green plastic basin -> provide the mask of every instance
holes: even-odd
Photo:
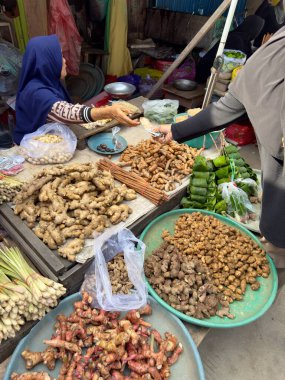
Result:
[[[235,315],[235,319],[221,318],[217,316],[201,320],[189,316],[178,311],[162,300],[148,282],[147,283],[149,293],[166,309],[174,314],[179,318],[187,322],[201,326],[213,328],[227,328],[238,327],[249,324],[262,316],[271,306],[276,296],[278,287],[278,279],[276,269],[271,258],[267,254],[271,272],[267,279],[261,277],[257,278],[261,285],[259,290],[253,292],[248,284],[243,301],[234,301],[231,305],[231,312]],[[191,209],[183,209],[179,210],[173,210],[158,217],[147,226],[141,235],[141,239],[146,245],[146,257],[152,254],[152,252],[160,246],[163,241],[161,235],[164,230],[168,230],[173,233],[176,220],[183,214],[188,213],[199,212],[207,215],[211,215],[217,218],[226,224],[236,228],[256,242],[262,248],[260,241],[250,232],[247,229],[236,222],[225,217],[208,211]]]

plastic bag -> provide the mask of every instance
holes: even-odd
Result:
[[[77,143],[77,139],[74,133],[65,125],[57,123],[48,123],[39,128],[36,132],[30,134],[26,134],[23,138],[20,145],[21,152],[27,161],[33,164],[48,164],[63,163],[68,161],[73,157]]]
[[[227,127],[225,131],[225,138],[236,143],[240,146],[250,144],[252,144],[256,142],[256,138],[253,127],[248,123],[246,124],[242,124],[234,123]]]
[[[186,59],[185,60],[177,69],[176,68],[173,72],[168,78],[166,81],[167,84],[172,83],[176,80],[179,79],[188,79],[194,81],[196,76],[196,67],[195,60],[191,57]]]
[[[78,31],[72,14],[67,0],[50,0],[49,5],[49,13],[48,17],[49,23],[49,34],[56,34],[59,38],[61,45],[64,58],[65,56],[67,67],[67,72],[72,75],[78,75],[79,71],[81,48],[82,40]]]
[[[139,308],[145,305],[147,301],[147,289],[144,274],[144,262],[145,244],[136,238],[131,231],[121,226],[116,226],[108,230],[94,240],[94,263],[89,270],[81,287],[81,291],[87,291],[93,298],[93,307],[99,307],[108,311],[126,311]],[[128,294],[113,294],[110,280],[106,263],[114,258],[118,254],[124,252],[124,259],[130,281],[134,284],[134,289]]]
[[[233,182],[224,183],[220,184],[218,188],[222,194],[222,198],[226,201],[227,205],[227,213],[233,217],[238,221],[243,223],[247,223],[251,219],[255,219],[256,215],[255,216],[253,206],[250,202],[248,196],[245,191],[241,189]]]
[[[223,55],[223,61],[224,59],[223,65],[221,71],[224,72],[232,72],[235,68],[244,64],[246,60],[247,56],[241,51],[237,50],[233,50],[225,49]]]
[[[142,104],[142,106],[144,110],[144,116],[150,120],[156,122],[160,124],[163,124],[172,123],[177,112],[179,104],[178,100],[162,99],[164,100],[153,100],[147,101]]]

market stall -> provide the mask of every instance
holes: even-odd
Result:
[[[85,274],[90,264],[90,251],[84,259],[85,263],[70,261],[58,255],[52,250],[28,227],[27,222],[14,215],[13,209],[7,205],[2,205],[0,209],[0,219],[2,226],[6,229],[13,239],[20,247],[27,258],[35,265],[40,273],[50,278],[63,284],[67,290],[67,294],[71,294],[77,291],[82,283]],[[133,211],[129,218],[123,223],[137,236],[158,216],[178,207],[183,196],[187,196],[187,188],[189,181],[189,176],[184,174],[180,184],[177,182],[175,187],[172,191],[168,192],[169,199],[160,205],[156,205],[142,195],[138,194],[136,198],[128,202]],[[150,133],[142,126],[134,128],[129,128],[125,127],[121,129],[120,134],[127,142],[129,146],[129,150],[119,156],[114,155],[113,163],[118,162],[118,158],[122,161],[128,162],[128,154],[138,154],[137,150],[132,153],[133,146],[138,147],[146,141],[150,141]],[[70,163],[65,165],[83,165],[88,162],[94,164],[98,163],[103,156],[86,148],[83,150],[77,150]],[[34,176],[41,172],[45,166],[47,171],[54,166],[44,165],[35,165],[25,162],[25,169],[16,176],[17,180],[22,180],[26,182],[33,180]],[[206,335],[208,330],[207,322],[204,325],[202,320],[199,324],[206,327],[198,327],[188,323],[193,321],[186,319],[185,325],[193,337],[198,346]],[[14,349],[15,345],[30,329],[34,323],[24,325],[23,331],[15,338],[6,342],[2,342],[5,354],[2,359],[4,359]],[[215,147],[205,151],[204,155],[210,157],[217,155]],[[271,291],[269,290],[269,296],[276,292],[276,277],[274,274]],[[261,313],[269,306],[273,299],[264,297],[267,301],[264,310],[261,304]],[[18,148],[13,148],[4,154],[12,155],[16,153]],[[193,149],[193,154],[200,152],[197,150]],[[143,149],[147,149],[147,145],[142,145]],[[270,289],[264,282],[265,289]],[[221,318],[221,326],[225,325]],[[134,166],[135,171],[139,169]],[[193,165],[195,157],[193,155]]]

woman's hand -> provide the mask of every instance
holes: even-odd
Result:
[[[162,143],[167,143],[173,140],[173,138],[171,130],[171,124],[163,124],[153,128],[153,132],[159,132],[163,134],[163,136],[158,138],[158,141]]]
[[[91,112],[91,117],[92,115],[93,120],[108,119],[115,119],[121,124],[129,126],[136,126],[140,124],[138,121],[130,119],[127,115],[131,112],[124,106],[119,104],[113,104],[113,105],[100,108],[93,108]]]

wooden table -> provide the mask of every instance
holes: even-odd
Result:
[[[204,97],[205,91],[205,86],[203,85],[198,85],[196,89],[192,91],[184,91],[178,90],[174,87],[171,85],[165,85],[161,88],[165,93],[165,97],[171,99],[175,99],[179,101],[179,105],[189,109],[190,108],[194,108],[199,107],[202,105]]]
[[[134,211],[127,226],[131,229],[137,237],[151,220],[158,216],[177,207],[181,199],[186,194],[186,186],[188,182],[187,178],[177,191],[171,195],[170,200],[162,205],[157,207],[147,200],[139,195],[137,200],[132,202],[137,202],[132,206]],[[24,246],[29,250],[28,256],[32,262],[37,263],[38,270],[44,258],[40,258],[40,256],[45,256],[44,251],[47,254],[45,259],[50,261],[50,252],[46,252],[48,248],[45,246],[41,249],[39,245],[37,250],[31,249],[31,241],[27,235],[33,233],[30,230],[25,232],[23,228],[27,228],[22,221],[18,221],[13,227],[11,237],[21,237],[21,242],[20,246],[25,253]],[[87,264],[77,264],[67,269],[65,273],[61,272],[58,276],[61,281],[65,281],[68,285],[72,279],[72,287],[71,292],[78,291],[79,283],[82,283],[84,272]],[[145,131],[142,126],[133,128],[122,127],[120,133],[127,140],[129,144],[136,144],[141,141],[149,138],[149,133]],[[96,162],[103,157],[86,148],[83,150],[77,150],[73,158],[70,163]],[[33,175],[48,165],[33,165],[25,162],[25,170],[19,173],[17,178],[24,181],[28,181],[32,179]],[[187,324],[187,326],[197,344],[200,344],[206,335],[208,330]],[[0,218],[1,222],[10,222],[7,220],[15,217],[11,211],[7,212],[4,208],[8,206],[3,206],[0,210]],[[11,149],[4,151],[2,155],[17,154],[19,149],[15,147]],[[81,265],[83,275],[79,274],[78,269]],[[37,244],[43,244],[40,240]],[[54,273],[48,274],[48,276],[54,275]],[[53,268],[47,267],[49,271]]]

